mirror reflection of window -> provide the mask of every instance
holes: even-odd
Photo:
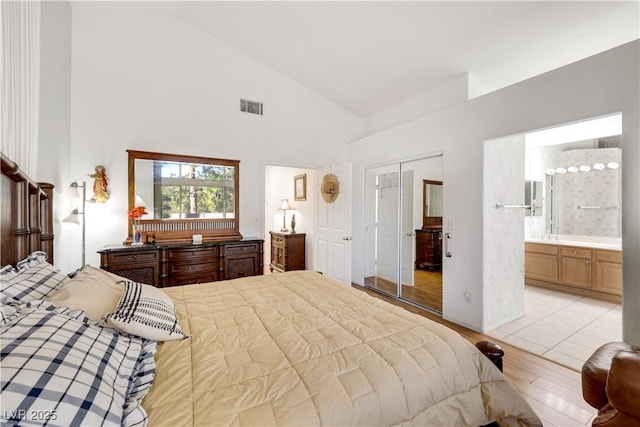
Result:
[[[235,217],[235,211],[234,168],[229,166],[198,164],[140,159],[136,159],[136,191],[148,204],[147,209],[154,219],[223,219]]]
[[[429,216],[443,216],[443,196],[442,185],[437,185],[429,184],[427,194],[427,203],[428,207],[427,214]]]

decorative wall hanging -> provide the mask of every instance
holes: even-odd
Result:
[[[339,193],[339,182],[337,178],[334,174],[328,174],[323,177],[321,187],[321,193],[324,200],[328,203],[333,203],[336,199]]]
[[[95,167],[95,173],[88,176],[94,178],[93,189],[94,194],[91,200],[93,202],[101,203],[105,203],[109,198],[108,189],[108,177],[106,173],[106,168],[100,164]]]
[[[303,175],[298,175],[294,177],[294,201],[306,201],[307,197],[306,195],[307,191],[306,174],[301,174]]]

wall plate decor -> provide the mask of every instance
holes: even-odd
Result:
[[[333,203],[336,199],[339,193],[339,182],[337,178],[334,174],[328,174],[323,177],[321,187],[321,193],[324,200],[328,203]]]

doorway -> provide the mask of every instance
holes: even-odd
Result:
[[[442,313],[442,224],[443,188],[442,184],[443,168],[442,154],[403,162],[376,166],[365,169],[365,286],[382,293],[404,300],[438,314]]]
[[[508,282],[512,294],[518,294],[519,300],[512,305],[522,304],[522,314],[512,321],[500,324],[486,334],[577,370],[597,347],[609,341],[622,340],[622,316],[620,303],[622,296],[621,176],[622,154],[621,115],[613,115],[490,142],[491,145],[506,143],[524,150],[524,182],[519,182],[518,197],[509,199],[514,204],[489,207],[485,222],[502,211],[518,223],[501,222],[501,236],[509,235],[510,246],[501,248],[511,256],[522,251],[521,272],[514,271]],[[493,175],[485,163],[485,176]]]
[[[265,165],[264,210],[264,228],[263,232],[265,237],[264,252],[264,274],[272,273],[269,267],[271,258],[270,231],[292,230],[291,220],[295,221],[294,231],[299,234],[305,234],[305,269],[315,269],[313,262],[314,258],[313,245],[316,209],[316,199],[312,196],[317,180],[317,173],[316,169],[273,165]],[[303,198],[295,188],[298,177],[304,177],[306,186]],[[287,200],[290,210],[285,211],[281,209],[283,200]]]

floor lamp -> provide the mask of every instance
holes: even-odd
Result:
[[[83,181],[81,186],[75,181],[70,184],[70,190],[72,193],[72,197],[76,198],[81,197],[82,207],[82,211],[80,211],[76,208],[66,217],[61,221],[67,223],[71,223],[79,225],[82,224],[82,262],[81,267],[84,267],[85,263],[85,247],[86,225],[86,217],[85,213],[86,201],[86,182]],[[82,223],[80,223],[79,215],[83,215]],[[82,188],[82,193],[80,197],[80,195],[79,188]]]

